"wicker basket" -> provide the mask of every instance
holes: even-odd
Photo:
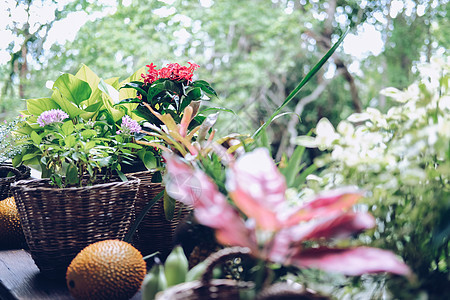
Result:
[[[159,300],[204,300],[215,299],[220,300],[239,299],[239,295],[243,292],[251,292],[254,287],[252,282],[239,281],[226,279],[212,279],[213,270],[216,266],[236,257],[249,256],[250,252],[249,248],[235,247],[223,249],[209,256],[206,261],[207,266],[201,280],[179,284],[157,294],[156,299]]]
[[[19,180],[26,179],[30,177],[30,173],[31,171],[29,167],[25,166],[21,166],[18,168],[14,168],[11,163],[0,163],[0,200],[6,199],[12,195],[10,188],[11,183]],[[14,176],[8,177],[7,176],[10,172],[14,174]]]
[[[193,209],[188,207],[177,201],[175,208],[174,218],[170,221],[166,219],[164,211],[164,203],[161,197],[147,213],[137,229],[133,239],[133,244],[144,256],[159,251],[161,259],[165,259],[172,249],[173,245],[173,238],[175,230],[180,221]],[[156,183],[152,182],[152,177],[155,171],[150,170],[129,174],[140,179],[139,191],[136,197],[135,210],[135,214],[139,215],[147,203],[156,197],[160,192],[164,190],[162,183]]]
[[[78,252],[90,244],[99,241],[109,239],[122,239],[129,229],[133,216],[134,203],[139,184],[139,179],[127,175],[129,180],[124,182],[117,178],[105,183],[100,182],[92,186],[68,188],[56,188],[50,185],[50,179],[23,180],[13,183],[11,186],[17,205],[25,237],[33,259],[41,272],[48,276],[57,277],[64,275],[67,267]]]
[[[284,282],[276,283],[265,288],[255,296],[254,288],[255,286],[253,282],[249,282],[224,279],[212,279],[213,270],[219,264],[223,264],[237,257],[247,258],[251,258],[250,252],[249,248],[235,247],[225,248],[209,256],[206,261],[206,268],[201,280],[179,284],[157,294],[156,300],[204,300],[215,299],[219,300],[238,299],[245,294],[245,299],[254,298],[258,300],[277,300],[281,299],[290,300],[330,300],[330,298],[320,295],[311,290]]]

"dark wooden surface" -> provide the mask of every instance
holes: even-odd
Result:
[[[64,278],[60,280],[49,279],[41,275],[37,267],[31,257],[29,253],[23,250],[0,250],[0,300],[20,299],[23,300],[73,300],[67,289]],[[137,293],[131,300],[141,299],[141,294]]]

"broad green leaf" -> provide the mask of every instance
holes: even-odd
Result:
[[[60,89],[55,89],[52,94],[52,99],[59,105],[61,109],[67,113],[71,119],[72,119],[79,115],[83,113],[84,111],[79,108],[73,103],[69,101],[63,96],[59,90]]]
[[[91,138],[96,136],[97,135],[97,131],[96,130],[88,129],[87,130],[83,130],[81,133],[82,137],[85,139],[91,139]]]
[[[216,91],[212,88],[208,82],[202,80],[198,80],[194,82],[190,85],[193,86],[200,87],[204,93],[208,95],[210,97],[217,97],[217,95]]]
[[[331,56],[343,41],[349,30],[349,27],[341,36],[339,39],[332,47],[322,58],[301,81],[298,85],[288,96],[285,100],[275,111],[267,121],[253,134],[253,138],[256,138],[260,134],[262,130],[266,128],[272,121],[289,102],[298,94],[301,89],[320,69]]]
[[[108,95],[111,100],[112,100],[112,104],[115,104],[119,102],[119,92],[112,86],[105,81],[101,79],[99,83],[98,87],[104,94]]]
[[[71,134],[74,130],[74,126],[72,121],[70,120],[68,121],[67,121],[63,124],[61,128],[63,132],[66,136]]]
[[[142,81],[141,74],[146,72],[147,68],[144,66],[139,69],[132,75],[131,76],[120,83],[120,86],[122,86],[126,83],[134,81]],[[133,98],[136,96],[136,92],[132,89],[123,89],[123,88],[119,90],[119,98],[120,100],[129,98]]]
[[[118,100],[119,95],[118,91],[104,81],[100,79],[99,88],[103,93],[102,94],[102,99],[103,103],[106,108],[108,113],[107,118],[113,120],[114,123],[121,119],[125,114],[122,110],[113,107],[113,106],[116,102],[114,101]]]
[[[81,117],[85,120],[89,120],[94,118],[94,116],[104,107],[102,101],[99,101],[92,104],[85,108],[83,113],[80,114],[80,118]],[[101,95],[101,91],[97,90],[99,91],[99,96]]]
[[[63,74],[56,80],[53,86],[54,91],[56,89],[60,91],[64,98],[71,102],[76,104],[78,106],[85,100],[89,99],[92,92],[92,90],[88,83],[70,74]]]
[[[96,144],[96,142],[94,141],[90,141],[86,143],[84,147],[85,147],[85,151],[89,151],[87,150],[94,148]]]
[[[65,178],[67,186],[68,185],[73,185],[78,183],[79,182],[78,175],[78,171],[77,167],[73,164],[71,164],[67,167],[66,174],[66,178]]]
[[[41,143],[42,139],[39,134],[38,134],[34,131],[32,131],[30,135],[31,138],[33,142],[37,145],[39,145]]]
[[[141,150],[137,152],[137,153],[139,157],[142,161],[147,169],[153,169],[157,168],[157,161],[154,155],[151,151],[147,151],[144,149]]]
[[[61,107],[51,98],[41,98],[37,99],[30,99],[26,100],[28,113],[35,116],[39,116],[42,112],[47,111],[53,109],[58,109]]]
[[[108,84],[112,86],[115,90],[118,90],[120,88],[119,77],[113,77],[111,78],[105,79],[104,81]]]
[[[65,143],[65,146],[69,148],[70,148],[74,147],[76,143],[76,139],[75,136],[71,135],[69,136],[68,136],[64,139]]]
[[[27,161],[32,159],[36,157],[39,154],[35,153],[28,153],[30,154],[25,154],[22,158],[23,161]]]

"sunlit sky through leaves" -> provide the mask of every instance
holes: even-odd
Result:
[[[350,70],[354,72],[359,72],[359,65],[358,61],[370,55],[379,55],[383,50],[383,41],[382,33],[376,30],[375,26],[367,23],[360,26],[355,34],[352,33],[347,36],[343,44],[343,48],[344,52],[355,57],[355,62],[350,66]],[[67,41],[73,41],[78,31],[85,23],[115,12],[116,10],[116,0],[98,0],[109,7],[101,12],[96,12],[89,15],[84,12],[74,12],[69,14],[67,18],[56,22],[51,29],[43,48],[47,50],[55,43],[63,44]],[[6,64],[10,59],[10,54],[7,50],[8,45],[14,41],[16,48],[20,47],[21,41],[8,29],[13,23],[22,24],[26,21],[26,14],[23,5],[16,5],[16,1],[6,0],[0,4],[0,64]],[[55,8],[61,8],[72,0],[65,0],[54,3],[48,0],[44,0],[41,4],[38,0],[33,6],[31,18],[32,30],[34,22],[37,26],[41,23],[49,21],[53,18],[53,13]],[[389,12],[390,17],[395,18],[399,12],[403,12],[410,15],[415,5],[412,0],[403,1],[393,0]],[[168,16],[176,13],[175,8],[163,8],[155,10],[154,13],[163,16]],[[186,30],[179,30],[176,37],[179,43],[183,43],[189,34]],[[205,7],[209,7],[213,4],[213,0],[200,0],[201,4]],[[384,14],[374,15],[374,18],[381,23],[386,21]],[[424,13],[425,6],[417,5],[417,13],[419,16]],[[131,4],[132,0],[123,0],[123,5],[127,6]],[[159,0],[167,4],[173,4],[174,0]],[[337,21],[344,24],[345,20],[338,17]],[[327,16],[316,15],[317,19],[325,18]],[[365,6],[368,1],[361,1],[360,5]],[[11,17],[8,14],[8,8],[12,11]],[[292,13],[287,7],[286,13]],[[18,51],[18,49],[13,49],[13,51]]]

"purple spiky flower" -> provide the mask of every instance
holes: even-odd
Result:
[[[51,123],[61,122],[66,119],[70,116],[62,110],[60,109],[50,109],[52,110],[45,111],[38,117],[37,122],[40,126],[40,127],[44,127],[46,125],[53,124]]]
[[[130,116],[126,115],[122,117],[121,130],[119,130],[118,129],[117,134],[125,133],[123,134],[128,134],[139,133],[141,130],[142,129],[138,122],[132,119],[131,118]]]

